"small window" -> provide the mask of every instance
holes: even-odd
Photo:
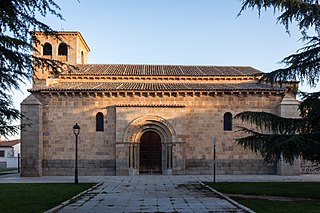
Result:
[[[228,112],[224,114],[224,130],[227,131],[232,131],[232,114],[229,112]]]
[[[84,64],[84,54],[82,50],[81,53],[81,64]]]
[[[49,43],[45,43],[43,47],[43,55],[52,55],[52,45]]]
[[[67,56],[68,54],[68,49],[67,44],[63,43],[61,43],[58,48],[58,55]]]
[[[104,131],[104,124],[103,113],[99,112],[98,114],[97,112],[96,119],[96,131]]]
[[[5,151],[1,150],[0,151],[0,157],[5,157]]]

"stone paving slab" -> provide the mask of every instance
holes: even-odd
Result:
[[[208,190],[204,189],[201,190],[201,186],[197,181],[180,178],[182,176],[157,176],[147,175],[145,176],[123,177],[108,177],[101,186],[86,194],[74,203],[64,207],[58,212],[62,213],[77,212],[82,213],[125,212],[181,212],[185,213],[204,212],[243,212],[242,210]]]
[[[243,212],[226,200],[218,197],[214,194],[198,190],[198,182],[213,181],[212,175],[194,175],[172,176],[160,175],[156,176],[148,175],[143,176],[79,176],[79,182],[100,182],[103,184],[88,193],[87,193],[74,203],[73,202],[59,211],[63,213],[74,212],[93,212],[91,213],[100,212],[181,212]],[[286,176],[270,175],[217,175],[216,182],[255,182],[298,181],[320,181],[320,174],[313,175]],[[29,183],[74,182],[74,176],[55,176],[33,177],[20,177],[19,174],[13,174],[0,176],[0,183]]]

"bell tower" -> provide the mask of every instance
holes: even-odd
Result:
[[[42,32],[33,32],[32,35],[36,37],[39,42],[35,47],[34,56],[49,59],[61,61],[65,63],[73,65],[82,64],[86,64],[88,60],[88,54],[90,51],[90,49],[82,36],[80,32],[57,32],[59,39],[57,37],[48,35]],[[46,86],[50,84],[56,77],[53,72],[49,69],[45,67],[39,67],[34,70],[33,76],[33,87]]]

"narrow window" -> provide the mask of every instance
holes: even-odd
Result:
[[[232,114],[230,112],[226,112],[224,115],[224,130],[227,131],[232,131]]]
[[[63,43],[61,43],[58,48],[58,55],[67,56],[68,54],[68,49],[67,44]]]
[[[81,63],[84,64],[84,54],[82,50],[81,53]]]
[[[52,45],[49,43],[45,43],[43,47],[43,55],[52,55]]]
[[[96,114],[96,131],[104,131],[104,124],[103,113],[99,112]]]
[[[1,150],[0,151],[0,157],[5,157],[5,151]]]

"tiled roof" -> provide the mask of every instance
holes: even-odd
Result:
[[[20,143],[20,139],[15,139],[17,140],[5,141],[0,141],[0,147],[11,147],[15,145]]]
[[[58,83],[47,87],[37,88],[30,89],[29,91],[188,91],[186,90],[195,91],[207,91],[246,90],[253,90],[276,91],[280,91],[285,90],[277,86],[273,86],[265,84],[253,83],[218,83],[220,84],[214,83],[151,83],[111,82],[64,82],[62,83]]]
[[[262,72],[258,70],[248,66],[209,66],[175,65],[150,65],[136,64],[138,65],[130,64],[86,64],[82,65],[76,65],[78,68],[78,70],[65,71],[62,75],[100,75],[123,76],[245,76],[250,75],[261,74]]]

